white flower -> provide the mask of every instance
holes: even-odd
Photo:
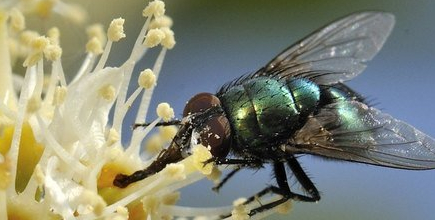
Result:
[[[62,53],[59,29],[51,28],[44,36],[25,28],[25,14],[31,12],[47,19],[52,12],[56,12],[75,22],[83,22],[86,16],[82,9],[57,0],[35,0],[21,1],[7,0],[0,3],[0,219],[131,219],[162,218],[206,215],[215,216],[231,212],[231,207],[207,209],[174,206],[179,197],[177,190],[209,175],[216,179],[219,172],[210,164],[204,167],[202,162],[210,158],[211,154],[205,147],[197,146],[193,149],[193,157],[189,157],[148,178],[123,189],[113,186],[114,177],[120,173],[131,173],[146,166],[150,161],[143,161],[140,155],[142,142],[156,123],[162,120],[167,121],[174,117],[174,110],[165,102],[157,107],[158,116],[150,126],[135,128],[127,146],[121,144],[122,130],[124,118],[133,102],[140,102],[140,108],[136,116],[136,123],[144,122],[153,90],[159,75],[166,52],[175,45],[174,34],[170,28],[172,21],[165,14],[164,2],[157,0],[153,1],[143,12],[147,18],[128,59],[119,67],[107,67],[106,63],[113,43],[125,37],[123,30],[124,19],[114,19],[105,35],[101,25],[92,25],[88,30],[87,55],[71,83],[66,81],[61,62]],[[145,54],[148,48],[161,45],[161,50],[153,67],[144,71],[137,80],[132,80],[134,66]],[[155,153],[176,134],[175,127],[161,129],[160,137],[150,142]],[[12,64],[18,60],[24,60],[25,72],[22,77],[13,73]],[[157,30],[159,36],[157,41],[153,40],[152,44],[142,43]],[[126,94],[131,81],[140,83],[132,94]],[[46,75],[46,63],[51,65],[50,74]],[[113,118],[109,117],[112,110]]]

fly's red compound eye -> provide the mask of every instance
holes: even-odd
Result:
[[[228,120],[225,116],[219,115],[221,116],[215,116],[211,118],[205,122],[204,127],[200,132],[200,140],[201,144],[207,147],[210,147],[211,154],[215,157],[222,158],[226,156],[229,152],[231,143],[231,134],[230,125]]]
[[[221,104],[220,100],[214,95],[210,93],[199,93],[192,97],[187,103],[184,109],[183,113],[183,117],[193,113],[201,112],[213,106],[220,106]]]

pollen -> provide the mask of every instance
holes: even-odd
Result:
[[[42,52],[50,43],[49,39],[47,37],[43,36],[38,36],[40,37],[34,38],[31,42],[31,46],[34,51],[37,51]]]
[[[66,8],[60,12],[65,17],[76,24],[80,24],[84,22],[87,18],[87,14],[82,7],[81,7],[77,5],[70,5],[72,4],[66,6]]]
[[[207,148],[202,145],[195,145],[192,150],[193,154],[192,154],[194,166],[195,168],[205,175],[209,175],[212,173],[213,167],[213,163],[206,163],[212,156],[210,152]]]
[[[25,29],[25,19],[23,14],[17,9],[15,8],[11,10],[10,17],[11,26],[13,30],[17,32],[21,31]]]
[[[155,0],[151,2],[150,1],[147,7],[143,10],[142,14],[144,17],[148,17],[153,16],[158,17],[164,15],[165,11],[165,5],[163,1],[157,0]]]
[[[176,180],[182,180],[186,179],[185,170],[185,166],[182,164],[170,164],[166,166],[165,171],[166,176],[167,176]]]
[[[171,141],[177,133],[178,129],[176,126],[164,126],[159,128],[159,133],[163,140],[166,141]]]
[[[154,134],[149,138],[148,138],[145,144],[147,153],[154,155],[158,153],[162,150],[163,146],[163,142],[164,143],[160,135],[158,134]]]
[[[51,44],[46,47],[44,51],[44,54],[47,60],[54,61],[59,60],[62,54],[62,50],[60,46],[53,44]]]
[[[42,53],[38,51],[38,52],[31,53],[25,60],[23,63],[24,68],[25,67],[29,67],[34,65],[43,58],[43,54]]]
[[[124,33],[123,25],[124,25],[125,20],[121,18],[116,19],[112,20],[108,29],[107,34],[110,41],[116,42],[123,38],[127,37],[126,36]]]
[[[220,180],[220,176],[221,178],[222,172],[215,166],[214,165],[212,171],[208,176],[207,174],[207,178],[213,181],[215,182],[213,183],[218,183]]]
[[[161,42],[162,46],[163,46],[168,49],[172,49],[175,46],[176,42],[174,36],[174,32],[168,28],[166,27],[164,28],[162,28],[162,30],[165,35],[164,39]]]
[[[150,48],[154,47],[161,43],[162,41],[166,36],[164,32],[161,29],[157,28],[156,29],[152,29],[148,31],[144,41],[144,45]]]
[[[141,201],[143,205],[143,209],[149,216],[149,214],[153,214],[157,212],[158,208],[159,207],[161,203],[160,199],[155,196],[148,196],[144,198]]]
[[[146,89],[149,89],[155,86],[156,84],[156,77],[152,70],[150,69],[144,69],[140,74],[139,79],[138,77],[138,82],[139,86],[140,86]]]
[[[50,42],[48,38],[44,36],[38,36],[38,37],[30,39],[26,39],[31,41],[29,46],[31,47],[32,51],[26,59],[23,64],[24,67],[27,67],[35,65],[35,64],[43,58],[42,53],[46,47],[50,44]],[[32,34],[27,37],[33,37],[33,34]]]
[[[102,42],[96,37],[92,37],[88,42],[86,45],[86,51],[93,54],[98,55],[103,53],[103,49]]]
[[[246,201],[246,199],[244,198],[240,198],[236,200],[233,203],[234,208],[231,213],[232,213],[232,219],[235,220],[245,220],[249,219],[249,212],[247,208],[244,204]]]
[[[107,101],[111,101],[115,99],[116,95],[116,89],[111,85],[104,85],[106,86],[102,86],[99,90],[99,95],[104,99]]]
[[[105,44],[107,40],[106,35],[104,31],[103,26],[102,24],[94,24],[87,27],[86,32],[88,36],[88,39],[92,39],[92,38],[96,37],[98,41],[99,41],[101,45],[103,45]]]
[[[149,29],[151,29],[167,27],[169,28],[172,27],[173,23],[173,21],[169,16],[163,15],[164,16],[157,17],[151,21],[150,26],[149,24]]]
[[[51,44],[55,45],[59,45],[60,33],[59,29],[57,27],[54,27],[50,28],[47,32],[47,36],[49,39]]]
[[[53,10],[54,5],[56,4],[57,0],[40,0],[42,1],[38,1],[35,10],[36,12],[40,17],[45,18],[49,17],[49,16]]]
[[[23,31],[20,35],[20,42],[24,45],[30,46],[33,40],[40,36],[39,35],[38,33],[34,31],[26,30],[27,31]]]
[[[168,103],[160,103],[157,107],[157,111],[156,111],[158,116],[162,118],[164,121],[168,121],[174,118],[174,112],[173,107],[172,109]]]
[[[121,138],[119,132],[118,133],[115,129],[111,128],[110,130],[109,128],[109,133],[107,139],[107,145],[110,146],[119,141],[120,141]]]

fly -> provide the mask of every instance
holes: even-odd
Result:
[[[365,69],[367,61],[371,60],[381,48],[392,30],[395,20],[392,14],[381,12],[361,12],[342,18],[316,31],[307,37],[286,49],[258,71],[238,78],[222,86],[216,94],[200,93],[189,100],[185,107],[182,120],[158,124],[162,126],[173,124],[179,125],[179,130],[168,148],[162,151],[151,165],[130,175],[118,174],[113,183],[121,188],[161,171],[167,164],[178,162],[187,156],[193,134],[202,145],[209,146],[213,158],[209,161],[219,165],[231,164],[236,166],[214,189],[219,190],[226,181],[238,171],[244,168],[261,168],[265,164],[272,164],[276,185],[269,186],[246,200],[247,204],[268,193],[280,195],[280,199],[260,206],[250,211],[251,215],[270,209],[290,199],[309,202],[316,202],[320,200],[320,193],[297,161],[298,155],[308,154],[326,158],[410,170],[435,169],[435,140],[408,124],[378,110],[368,105],[363,97],[343,83],[352,79]],[[287,181],[286,166],[291,171],[303,188],[301,193],[292,191]]]

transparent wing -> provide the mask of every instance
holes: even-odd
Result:
[[[313,154],[338,159],[371,164],[389,167],[407,169],[431,169],[435,168],[435,140],[405,122],[396,119],[391,116],[357,101],[342,101],[325,106],[317,115],[310,118],[304,127],[295,134],[294,144],[304,153]]]
[[[267,76],[276,76],[285,78],[293,76],[306,77],[311,79],[318,84],[327,85],[350,80],[364,70],[366,66],[365,62],[371,60],[381,48],[389,35],[394,25],[395,21],[393,14],[381,12],[363,12],[350,15],[332,23],[308,36],[304,39],[288,48],[272,60],[263,68],[256,72],[252,77]]]

